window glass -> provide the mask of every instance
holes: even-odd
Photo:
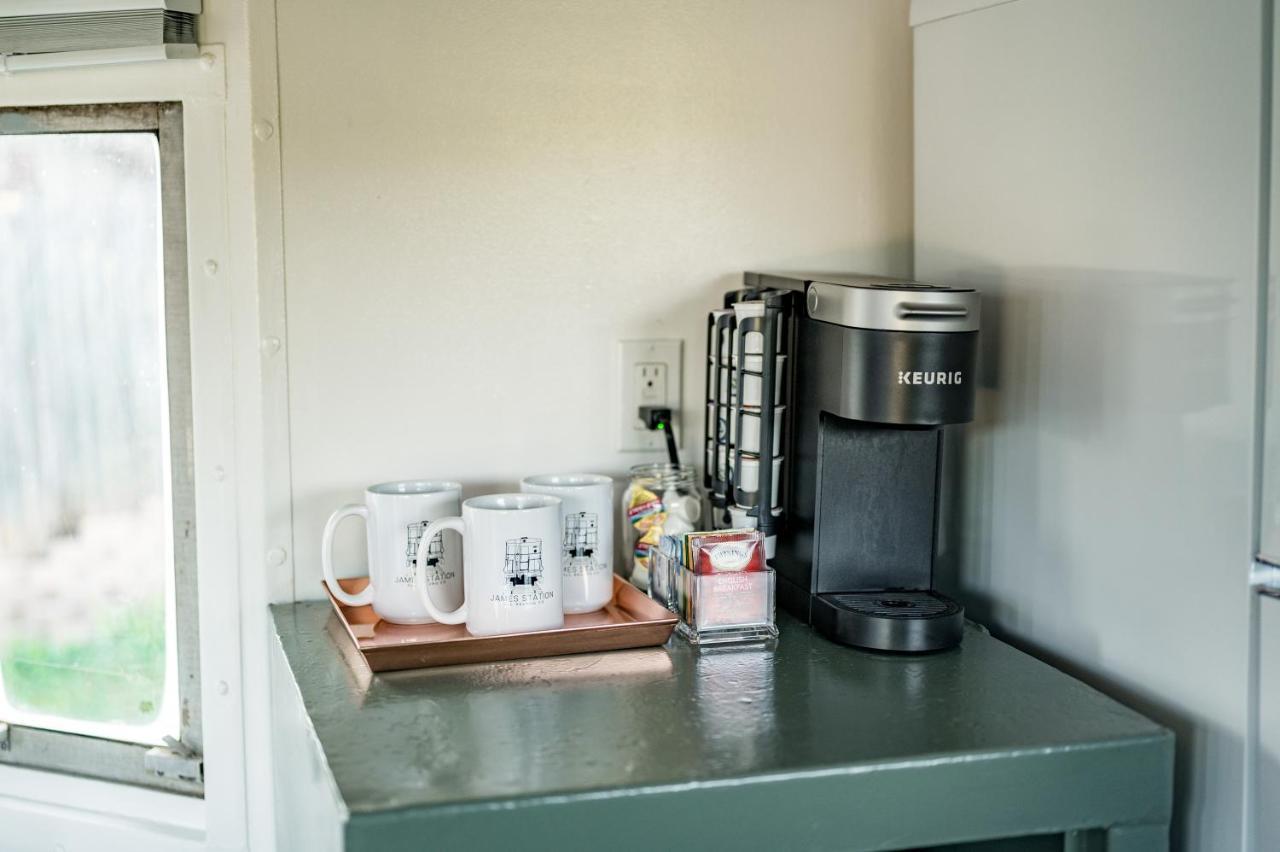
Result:
[[[173,553],[168,440],[159,160],[156,136],[149,133],[0,134],[0,590],[0,720],[136,742],[154,742],[177,734],[176,666],[173,636]]]

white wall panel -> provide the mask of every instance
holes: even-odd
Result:
[[[684,338],[684,451],[693,458],[701,431],[703,319],[746,268],[815,268],[910,272],[911,182],[910,35],[905,1],[869,0],[662,2],[576,0],[554,3],[278,0],[279,62],[296,594],[320,595],[319,536],[328,513],[374,481],[419,476],[459,478],[469,495],[514,486],[524,474],[575,468],[615,474],[655,456],[617,453],[614,404],[618,339]],[[339,536],[340,556],[355,569],[362,563],[362,538],[354,523]]]
[[[1259,716],[1261,734],[1257,759],[1258,785],[1256,799],[1257,805],[1256,850],[1280,849],[1280,809],[1275,806],[1280,800],[1280,675],[1280,600],[1264,598],[1260,602],[1260,658],[1262,669]]]
[[[1173,727],[1179,738],[1178,846],[1196,850],[1239,848],[1247,609],[1244,573],[1249,560],[1258,239],[1261,43],[1261,2],[1022,0],[924,24],[916,32],[916,273],[924,280],[975,285],[984,292],[983,367],[977,416],[952,472],[962,480],[964,499],[945,578],[976,618]]]

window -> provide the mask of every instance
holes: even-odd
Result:
[[[195,590],[195,538],[181,106],[172,104],[0,110],[0,589],[0,724],[0,761],[199,793],[200,707]]]

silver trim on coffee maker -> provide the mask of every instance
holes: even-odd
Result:
[[[924,332],[971,332],[979,329],[980,295],[972,289],[956,289],[893,278],[840,276],[835,280],[812,280],[806,286],[806,307],[809,318],[846,327],[873,330]]]

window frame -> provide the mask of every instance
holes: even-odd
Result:
[[[198,603],[191,319],[188,273],[187,218],[183,107],[181,102],[160,102],[0,108],[0,135],[80,133],[141,132],[154,134],[158,141],[165,328],[166,370],[168,398],[171,510],[172,514],[175,633],[180,732],[174,749],[8,723],[6,738],[0,734],[0,763],[74,774],[192,795],[204,795],[203,770],[198,768],[193,781],[171,771],[161,774],[150,764],[173,755],[185,759],[188,764],[202,767],[203,740]]]

